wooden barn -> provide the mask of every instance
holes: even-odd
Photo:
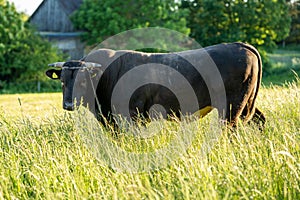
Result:
[[[83,57],[85,45],[80,40],[80,35],[83,33],[75,29],[69,17],[77,9],[78,9],[82,2],[82,0],[44,0],[30,17],[29,22],[35,26],[40,35],[47,38],[51,42],[68,55],[70,59],[79,59]]]

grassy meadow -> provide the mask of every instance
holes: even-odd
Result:
[[[294,78],[300,75],[300,49],[299,44],[298,46],[283,48],[276,49],[273,53],[269,54],[268,55],[272,67],[269,71],[270,74],[268,76],[264,77],[263,83],[266,85],[282,85],[282,83],[287,82],[291,82],[296,79]]]
[[[224,129],[207,154],[201,152],[205,139],[204,135],[209,126],[209,116],[192,123],[183,126],[179,123],[160,121],[161,134],[147,139],[141,139],[122,134],[117,138],[113,137],[108,130],[104,130],[104,134],[111,142],[127,151],[138,152],[150,152],[157,148],[163,148],[174,136],[180,128],[187,134],[194,132],[195,136],[187,149],[183,149],[179,157],[164,167],[140,172],[120,171],[100,160],[93,154],[76,131],[76,121],[73,113],[62,110],[61,105],[63,96],[59,93],[0,95],[0,199],[300,199],[300,80],[296,80],[282,85],[265,84],[259,93],[257,105],[266,115],[267,121],[265,129],[261,132],[254,124],[240,125],[237,129],[232,131]],[[100,147],[99,151],[106,150]]]

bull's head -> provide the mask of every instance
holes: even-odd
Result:
[[[49,69],[46,73],[47,76],[52,79],[60,80],[62,84],[63,96],[63,108],[67,110],[74,110],[75,102],[77,107],[81,104],[92,107],[95,102],[95,98],[94,93],[96,89],[98,81],[101,76],[101,65],[97,63],[86,62],[82,61],[69,61],[67,62],[57,62],[48,65],[51,67],[58,68],[56,69]]]

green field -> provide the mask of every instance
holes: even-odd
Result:
[[[182,132],[184,137],[191,133],[195,134],[190,144],[178,148],[180,154],[160,168],[156,165],[160,160],[155,163],[143,163],[153,167],[149,170],[137,171],[132,172],[131,168],[120,170],[120,166],[130,166],[125,162],[140,163],[120,154],[104,154],[111,151],[110,146],[104,145],[103,141],[99,141],[98,153],[107,157],[99,157],[85,141],[83,136],[78,133],[77,125],[82,123],[77,120],[75,112],[67,112],[62,109],[62,93],[26,94],[0,95],[0,147],[0,199],[300,199],[300,80],[291,69],[299,74],[298,52],[278,50],[270,56],[275,67],[272,75],[263,80],[263,86],[258,96],[257,105],[266,115],[267,121],[265,129],[261,131],[253,124],[241,125],[235,130],[223,129],[220,135],[208,141],[214,141],[208,145],[211,149],[203,154],[204,145],[210,136],[209,128],[213,113],[202,119],[193,119],[193,121],[171,122],[161,120],[156,125],[159,129],[159,133],[147,139],[132,136],[123,131],[118,137],[113,137],[109,130],[100,127],[103,132],[101,137],[127,152],[152,154],[156,150],[163,149]],[[119,165],[113,165],[106,160],[120,159]],[[92,133],[87,124],[86,129],[88,134]],[[166,153],[166,157],[173,155]]]
[[[0,199],[103,199],[269,199],[300,199],[300,86],[298,81],[282,87],[274,86],[262,89],[258,99],[258,105],[266,115],[268,121],[265,130],[261,132],[253,125],[240,126],[236,131],[224,130],[209,153],[204,155],[200,151],[204,140],[203,130],[207,129],[206,119],[210,116],[198,121],[196,126],[185,126],[185,132],[194,131],[196,135],[192,143],[187,150],[182,152],[181,156],[165,168],[136,173],[118,171],[95,157],[76,132],[74,119],[71,113],[61,110],[61,93],[45,94],[1,95],[0,100],[1,104],[0,113],[1,148],[0,155]],[[170,131],[165,131],[166,135],[143,140],[122,135],[118,138],[111,137],[109,133],[104,134],[116,144],[128,151],[150,151],[149,149],[157,147],[161,148],[178,129],[179,123],[168,124],[162,121],[161,126]]]
[[[290,82],[296,79],[297,75],[299,78],[300,74],[300,50],[299,46],[295,46],[294,48],[290,47],[288,47],[284,49],[278,49],[276,50],[272,53],[268,54],[272,67],[269,71],[269,74],[265,75],[263,81],[264,84],[268,86],[271,85],[281,85],[287,82]]]

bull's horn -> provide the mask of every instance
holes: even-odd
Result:
[[[97,63],[90,62],[86,62],[84,63],[87,68],[98,68],[102,66],[101,64]]]
[[[48,66],[53,67],[62,68],[65,62],[54,62],[56,63],[48,64]]]

